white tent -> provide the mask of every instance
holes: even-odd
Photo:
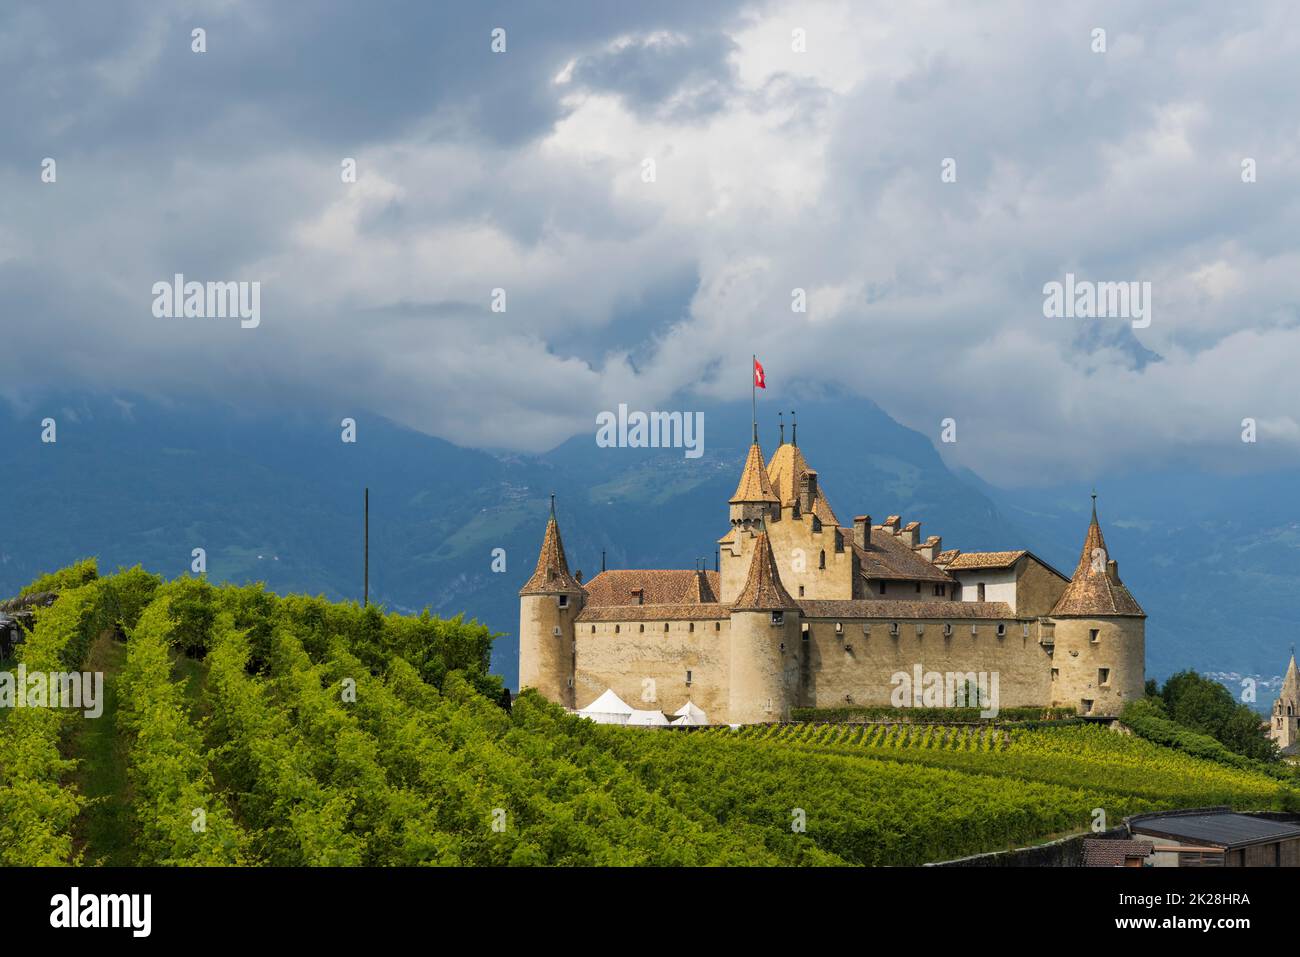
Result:
[[[675,717],[671,724],[681,726],[687,725],[696,726],[708,725],[707,714],[689,700],[681,708],[674,712]]]
[[[580,716],[599,723],[608,724],[627,724],[635,711],[614,693],[612,689],[608,689],[585,708],[579,709],[576,713]]]
[[[630,725],[645,726],[667,726],[670,722],[662,711],[650,710],[633,710],[626,723]]]

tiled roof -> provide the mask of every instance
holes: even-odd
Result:
[[[869,579],[904,580],[909,581],[928,581],[938,583],[948,583],[954,581],[952,577],[917,553],[912,547],[883,527],[878,526],[873,530],[870,540],[865,548],[852,545],[860,560],[862,576]],[[852,541],[852,529],[845,529],[845,541]]]
[[[803,474],[817,475],[816,471],[811,469],[798,446],[791,444],[782,444],[776,450],[767,466],[773,488],[782,507],[790,507],[798,502]],[[812,513],[825,525],[839,525],[838,519],[831,508],[819,480],[817,491],[812,504]]]
[[[935,560],[935,565],[946,565],[952,562],[960,553],[960,549],[949,549],[940,552]]]
[[[729,504],[757,502],[777,502],[778,499],[772,488],[767,470],[764,466],[760,447],[756,440],[750,447],[739,484]]]
[[[1279,698],[1294,702],[1300,695],[1300,677],[1297,673],[1297,664],[1293,653],[1280,691]]]
[[[1132,858],[1146,858],[1152,854],[1154,845],[1152,841],[1119,839],[1102,839],[1090,838],[1083,841],[1083,867],[1116,867],[1125,866],[1127,861]]]
[[[1010,567],[1026,554],[1025,550],[1013,551],[977,552],[969,552],[956,555],[948,564],[948,569],[981,568],[993,569]]]
[[[677,598],[677,603],[684,604],[716,604],[718,600],[716,591],[713,587],[707,574],[703,571],[694,572],[684,592]]]
[[[561,536],[553,511],[546,527],[544,539],[533,576],[528,580],[520,591],[520,595],[539,594],[552,594],[562,592],[582,592],[582,586],[573,578],[568,569]]]
[[[718,603],[688,604],[673,603],[652,605],[587,605],[575,619],[579,623],[639,621],[722,620],[729,618],[731,611],[730,607]]]
[[[1109,561],[1105,543],[1098,523],[1094,506],[1091,523],[1088,529],[1078,565],[1067,587],[1050,613],[1053,617],[1060,616],[1122,616],[1145,617],[1143,610],[1115,573],[1112,580],[1111,573],[1116,567]]]
[[[863,618],[900,620],[927,619],[990,619],[1008,621],[1015,620],[1015,614],[1006,602],[968,602],[944,600],[915,601],[903,600],[802,600],[798,603],[805,617],[824,619],[858,619]]]
[[[757,535],[753,554],[746,580],[734,603],[735,610],[775,610],[794,609],[798,607],[781,582],[766,530],[764,527]]]
[[[679,603],[694,579],[701,574],[710,594],[717,596],[720,586],[719,573],[711,571],[699,572],[692,569],[621,569],[602,572],[586,583],[586,607],[635,605],[634,590],[642,589],[642,603],[646,605],[662,605]]]

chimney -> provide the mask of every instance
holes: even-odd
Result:
[[[907,545],[914,548],[919,544],[921,523],[917,521],[913,521],[904,526],[901,532],[901,536]]]
[[[1118,572],[1118,565],[1116,560],[1112,559],[1107,562],[1106,570],[1108,579],[1115,584],[1121,584]]]
[[[633,599],[633,604],[638,605],[642,605],[644,602],[644,588],[633,588],[631,592]]]
[[[582,584],[583,578],[583,573],[581,569],[576,571],[574,578],[578,584]]]
[[[817,494],[817,472],[812,470],[805,471],[800,479],[799,499],[801,512],[807,513],[811,511]]]
[[[886,519],[881,528],[893,535],[898,535],[899,533],[901,518],[897,515],[889,515]]]
[[[941,536],[932,536],[928,537],[925,543],[917,547],[917,551],[929,562],[934,563],[936,560],[941,550]]]
[[[871,532],[871,515],[860,515],[853,518],[853,542],[859,547],[864,549],[870,546]]]

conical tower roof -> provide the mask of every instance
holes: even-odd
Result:
[[[534,573],[520,591],[520,595],[568,593],[581,592],[583,587],[571,576],[568,568],[561,536],[553,505]]]
[[[776,503],[778,499],[772,487],[759,444],[756,440],[750,447],[742,475],[735,493],[728,504],[735,504],[761,502]]]
[[[755,538],[755,546],[746,581],[733,604],[735,610],[791,610],[799,608],[781,582],[775,558],[764,526]]]
[[[773,489],[782,507],[792,507],[799,499],[802,477],[806,474],[818,475],[809,466],[799,447],[790,442],[778,447],[767,467]],[[813,513],[825,524],[838,526],[839,522],[833,511],[819,482],[812,506]]]
[[[1300,675],[1297,671],[1297,666],[1294,652],[1293,650],[1284,680],[1279,697],[1284,700],[1295,701],[1300,695]]]
[[[1126,616],[1145,617],[1145,613],[1118,576],[1117,564],[1110,559],[1097,517],[1094,497],[1092,516],[1078,564],[1069,584],[1050,613],[1054,617]]]

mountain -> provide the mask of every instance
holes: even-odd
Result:
[[[395,610],[467,615],[500,632],[492,663],[511,688],[517,686],[517,591],[536,561],[551,492],[555,492],[569,562],[590,577],[599,570],[603,549],[609,567],[690,567],[700,557],[711,563],[751,433],[748,403],[685,405],[705,413],[704,455],[688,459],[681,449],[600,448],[594,428],[543,455],[496,454],[460,447],[373,416],[358,416],[356,444],[340,441],[342,412],[324,410],[253,414],[217,404],[165,403],[130,395],[53,397],[23,409],[0,409],[0,503],[0,596],[11,594],[39,573],[94,554],[105,569],[138,563],[169,576],[189,570],[193,548],[206,548],[208,575],[218,581],[264,580],[271,590],[360,600],[362,589],[362,494],[370,488],[370,598]],[[1286,579],[1300,570],[1300,526],[1286,518],[1288,475],[1227,479],[1183,474],[1108,480],[1098,501],[1112,554],[1149,615],[1148,671],[1160,676],[1182,667],[1273,674],[1284,664],[1289,641]],[[1027,547],[1069,574],[1087,523],[1088,489],[1076,487],[1011,493],[947,468],[929,439],[896,423],[870,401],[827,396],[799,402],[799,442],[843,523],[864,512],[878,519],[896,512],[963,550]],[[769,455],[777,443],[774,402],[760,406],[763,448]],[[57,420],[57,443],[41,443],[41,419]],[[493,572],[494,549],[505,549],[505,572]]]

